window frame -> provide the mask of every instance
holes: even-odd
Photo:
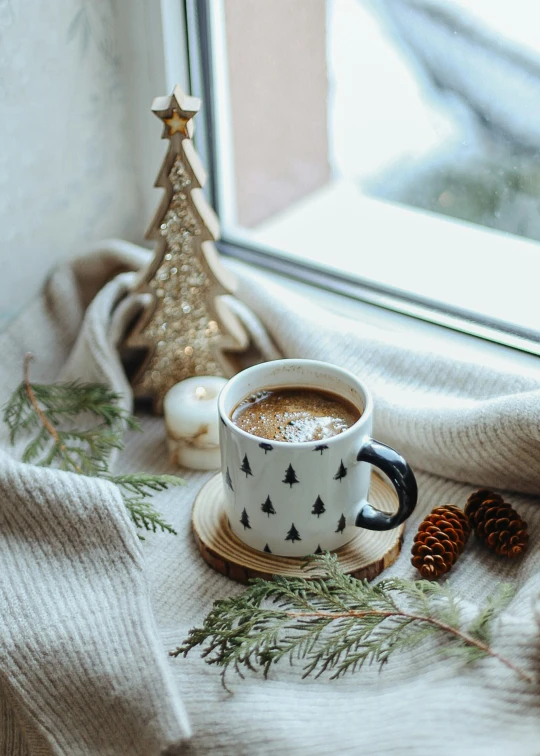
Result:
[[[540,355],[540,332],[431,299],[355,276],[354,280],[342,273],[283,256],[276,250],[253,245],[228,237],[226,226],[217,247],[224,256],[235,258],[273,273],[376,308],[380,310],[406,317],[412,324],[417,320],[535,355]],[[204,106],[198,118],[196,138],[198,150],[209,174],[206,190],[218,217],[223,217],[220,194],[220,169],[218,135],[216,125],[217,114],[216,99],[215,61],[213,56],[210,0],[185,0],[189,76],[191,91],[202,98]]]

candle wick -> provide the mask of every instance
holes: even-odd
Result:
[[[195,393],[195,394],[198,400],[206,398],[207,394],[207,392],[205,388],[201,386],[200,386],[196,388]]]

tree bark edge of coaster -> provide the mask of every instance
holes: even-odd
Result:
[[[238,539],[231,530],[226,512],[221,473],[217,473],[202,488],[194,501],[192,513],[192,528],[195,540],[202,557],[212,568],[231,579],[245,584],[254,578],[270,579],[276,575],[291,577],[318,577],[317,572],[308,572],[301,568],[305,560],[301,558],[284,557],[255,550]],[[389,531],[371,531],[359,528],[356,536],[336,552],[343,570],[357,578],[371,580],[396,561],[401,549],[405,525]],[[373,471],[369,499],[371,504],[382,511],[391,513],[397,509],[397,498],[391,485]]]

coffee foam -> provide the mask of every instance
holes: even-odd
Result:
[[[253,435],[270,440],[294,442],[320,441],[342,433],[357,421],[361,415],[360,410],[347,400],[333,393],[309,387],[284,387],[280,388],[263,389],[243,399],[234,409],[231,416],[232,422],[243,430]]]

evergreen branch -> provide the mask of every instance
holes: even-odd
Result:
[[[29,378],[29,364],[32,358],[32,355],[28,353],[25,357],[24,366],[24,388],[29,401],[33,408],[38,418],[41,422],[44,428],[52,437],[56,444],[60,445],[60,439],[56,430],[45,413],[41,408],[36,397],[35,390],[30,383]]]
[[[167,532],[173,535],[177,535],[177,533],[171,525],[164,520],[161,516],[149,502],[142,498],[131,498],[123,495],[124,502],[128,510],[133,521],[138,528],[147,530],[155,533],[158,529],[163,532]],[[144,540],[143,536],[139,534],[139,539]]]
[[[133,473],[135,474],[115,475],[107,475],[107,479],[119,486],[126,489],[127,492],[140,496],[144,496],[151,495],[152,492],[158,492],[166,489],[171,486],[178,486],[185,485],[185,481],[173,475],[154,475],[146,473]]]
[[[155,475],[144,473],[135,473],[122,475],[105,475],[107,479],[120,487],[126,505],[134,522],[139,527],[155,533],[157,529],[177,535],[177,533],[157,512],[145,498],[156,492],[162,491],[172,486],[178,486],[185,485],[185,481],[173,475]],[[143,536],[138,536],[143,540]]]
[[[138,420],[118,404],[120,396],[105,385],[92,383],[69,382],[54,384],[32,384],[29,379],[29,364],[32,358],[32,354],[27,354],[24,363],[24,380],[14,392],[5,409],[4,419],[10,430],[10,439],[13,444],[21,431],[28,431],[41,425],[46,428],[52,439],[58,443],[56,426],[64,421],[69,421],[85,413],[98,419],[105,425],[111,427],[124,426],[131,429],[141,429]]]
[[[439,650],[460,655],[464,663],[489,656],[511,669],[524,681],[533,682],[532,676],[489,646],[489,630],[492,622],[507,605],[512,595],[511,587],[503,586],[488,599],[468,625],[461,622],[459,602],[447,584],[443,586],[429,581],[410,581],[394,578],[373,585],[344,574],[335,555],[326,554],[309,558],[306,568],[323,571],[323,577],[288,579],[280,576],[271,581],[256,579],[242,594],[215,602],[202,627],[192,629],[183,643],[170,656],[186,655],[197,646],[207,662],[222,668],[222,682],[228,669],[232,668],[242,676],[243,669],[262,670],[266,677],[272,665],[284,658],[304,660],[303,677],[330,672],[332,680],[372,662],[383,666],[394,652],[414,647],[430,638],[446,641]]]
[[[39,420],[37,415],[32,411],[32,407],[28,404],[28,400],[25,383],[21,383],[14,392],[5,408],[4,419],[10,431],[10,443],[14,444],[19,430],[24,429],[24,430],[39,426]]]
[[[154,532],[158,529],[175,534],[174,530],[161,516],[148,501],[148,497],[173,485],[180,485],[185,482],[173,475],[155,475],[143,473],[116,475],[109,474],[109,457],[112,449],[124,449],[123,434],[125,429],[141,430],[138,420],[118,404],[120,396],[105,385],[89,383],[32,384],[29,379],[29,363],[33,356],[27,353],[24,364],[24,380],[14,392],[5,408],[4,419],[10,431],[10,440],[13,445],[21,434],[35,432],[35,436],[27,445],[22,454],[22,461],[43,466],[56,466],[63,470],[108,480],[119,487],[126,506],[136,527]],[[72,425],[76,420],[84,421],[84,428],[64,427],[69,421]],[[93,426],[86,422],[89,418],[94,420]]]

